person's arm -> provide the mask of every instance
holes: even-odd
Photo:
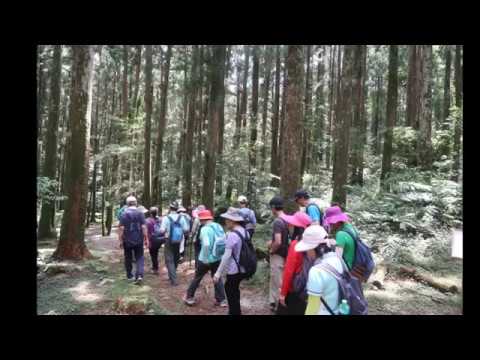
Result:
[[[320,301],[320,296],[309,295],[308,298],[307,303],[307,307],[305,313],[305,315],[317,315],[319,311],[320,307],[321,299]]]
[[[291,285],[295,271],[298,267],[299,263],[302,259],[302,253],[297,253],[294,248],[294,246],[290,245],[288,252],[287,258],[285,264],[282,283],[281,292],[280,292],[283,297],[286,297],[291,288]]]
[[[124,227],[125,226],[121,225],[118,227],[118,231],[119,247],[122,248],[123,246],[123,241]]]
[[[170,234],[169,233],[168,229],[169,229],[170,224],[168,216],[164,216],[162,221],[160,229],[162,233],[164,233],[166,238],[168,238]]]
[[[275,233],[274,236],[274,241],[271,246],[271,253],[275,253],[280,247],[282,242],[282,233]]]
[[[218,281],[224,274],[225,273],[227,268],[227,264],[229,263],[230,259],[233,255],[233,249],[231,248],[226,248],[221,260],[220,264],[214,276],[214,281]]]
[[[256,227],[256,222],[257,224],[255,213],[252,209],[251,212],[251,216],[250,221],[253,226]]]
[[[144,244],[147,248],[149,245],[149,241],[147,225],[146,224],[142,224],[142,227],[144,239]]]
[[[348,236],[348,235],[342,232],[338,232],[335,237],[336,245],[335,249],[338,256],[341,257],[343,256],[344,248],[346,244],[347,239],[346,236]]]

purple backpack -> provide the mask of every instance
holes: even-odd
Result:
[[[345,298],[350,308],[350,315],[368,315],[368,304],[364,296],[360,280],[351,275],[343,259],[340,259],[343,267],[343,273],[341,274],[332,266],[326,263],[318,265],[324,270],[328,272],[335,277],[339,285],[339,303]],[[336,315],[324,300],[320,299],[331,315]]]

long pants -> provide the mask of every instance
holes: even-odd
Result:
[[[270,304],[278,304],[280,290],[282,283],[285,260],[282,256],[275,254],[270,256],[270,283],[269,300]]]
[[[198,266],[195,272],[195,276],[190,285],[187,291],[187,298],[193,298],[198,287],[201,281],[206,274],[210,272],[212,279],[220,264],[220,261],[214,263],[208,264],[201,262],[199,262]],[[221,279],[214,285],[215,293],[215,298],[217,302],[221,302],[225,300],[225,292],[223,283]]]
[[[165,255],[165,262],[167,267],[169,279],[172,285],[177,285],[177,277],[176,270],[178,265],[179,257],[179,249],[180,243],[173,244],[168,241],[166,242],[164,251]]]
[[[183,236],[182,240],[180,244],[179,253],[183,255],[185,251],[186,245],[187,247],[186,241],[187,243],[186,236]]]
[[[143,241],[142,244],[135,246],[124,246],[125,270],[126,268],[127,277],[130,278],[132,277],[132,269],[133,255],[136,260],[136,269],[135,278],[143,277],[144,273],[144,254]]]
[[[197,269],[199,262],[198,257],[199,259],[199,254],[201,250],[201,246],[200,241],[196,241],[194,244],[195,258],[195,268]]]
[[[289,292],[286,297],[285,302],[287,306],[287,314],[290,315],[303,315],[305,314],[306,306],[307,306],[306,301],[305,301],[299,297],[296,293],[290,292]]]
[[[239,286],[245,275],[239,273],[232,275],[227,275],[225,285],[225,291],[228,303],[229,309],[229,315],[241,315],[240,298],[240,291]]]
[[[159,249],[161,248],[161,244],[159,243],[152,243],[149,248],[150,257],[151,257],[152,266],[152,270],[157,271],[159,268],[158,261],[158,257]]]

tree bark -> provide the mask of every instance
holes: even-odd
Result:
[[[266,141],[267,143],[266,134],[267,123],[268,111],[270,86],[271,68],[271,46],[266,45],[265,52],[264,73],[264,94],[263,99],[262,130],[262,136],[261,159],[261,169],[264,173],[266,169]]]
[[[250,49],[248,45],[244,45],[245,56],[245,60],[244,65],[242,94],[241,109],[241,116],[242,126],[245,130],[247,124],[246,120],[247,106],[248,97],[247,92],[247,83],[248,79],[249,63]]]
[[[138,115],[138,111],[139,107],[138,97],[140,81],[141,58],[142,47],[141,45],[136,45],[135,66],[135,84],[133,105],[134,103],[135,117],[139,116]]]
[[[392,162],[392,153],[393,129],[396,123],[398,95],[398,45],[390,45],[389,59],[387,105],[386,114],[386,127],[383,150],[381,178],[382,185],[385,186],[385,180],[387,180],[391,172]]]
[[[142,201],[144,206],[148,208],[151,204],[150,192],[151,188],[151,162],[150,158],[151,142],[151,124],[153,92],[152,75],[152,45],[146,45],[146,49],[145,54],[146,58],[145,71],[145,95],[144,99],[145,103],[145,132],[144,137],[145,141],[144,158],[144,188]]]
[[[51,70],[49,111],[46,138],[46,149],[42,175],[52,180],[55,180],[56,165],[57,159],[57,136],[60,111],[61,74],[62,56],[62,49],[60,45],[55,45],[54,48]],[[55,214],[55,201],[44,200],[42,204],[38,232],[38,239],[56,236],[56,232],[52,224]]]
[[[311,113],[311,68],[310,64],[311,56],[311,45],[306,45],[306,71],[305,92],[304,104],[305,103],[304,121],[302,139],[302,147],[301,170],[301,177],[303,177],[307,163],[309,163],[307,154],[309,150],[309,146],[311,119],[312,114]]]
[[[202,200],[207,209],[214,209],[214,187],[216,168],[216,158],[218,142],[218,134],[219,120],[222,102],[222,98],[225,94],[224,81],[225,61],[226,45],[213,45],[213,56],[211,62],[211,79],[210,116],[208,124],[208,137],[210,140],[207,145],[207,150],[205,156],[205,162]]]
[[[455,52],[454,74],[455,78],[455,106],[459,109],[460,113],[455,119],[454,130],[453,158],[453,168],[454,174],[452,178],[455,182],[459,180],[460,162],[460,156],[461,138],[463,115],[463,105],[462,101],[463,93],[463,82],[462,80],[463,74],[461,62],[461,45],[456,45]]]
[[[447,120],[449,116],[450,112],[450,87],[451,79],[450,81],[451,75],[451,50],[449,45],[445,45],[445,67],[444,88],[443,105],[442,122],[441,126],[445,131],[448,127]]]
[[[257,139],[258,104],[259,86],[259,65],[258,46],[253,45],[253,58],[252,81],[252,101],[250,119],[250,127],[249,158],[249,174],[247,190],[249,200],[253,207],[256,203],[256,173],[257,169],[256,162],[257,149],[256,145]]]
[[[302,111],[303,99],[302,95],[303,91],[304,62],[303,53],[303,46],[299,45],[289,45],[286,65],[288,74],[287,95],[287,101],[286,108],[287,116],[285,126],[285,132],[289,135],[284,137],[284,141],[281,147],[282,155],[283,159],[281,171],[281,181],[280,188],[282,196],[287,199],[285,208],[287,212],[291,213],[298,209],[296,203],[290,200],[292,196],[301,184],[300,170],[302,151],[302,130],[303,124]]]
[[[85,227],[84,226],[86,213],[88,186],[88,160],[90,128],[92,84],[94,52],[91,46],[79,45],[81,46],[73,46],[72,87],[69,119],[71,123],[72,136],[66,175],[67,179],[67,200],[63,217],[59,242],[53,256],[57,259],[67,259],[78,260],[91,257],[84,240]]]
[[[317,73],[315,93],[315,131],[312,146],[312,157],[313,163],[317,165],[316,167],[311,169],[316,173],[320,173],[320,169],[323,158],[324,141],[325,123],[325,116],[324,81],[325,67],[324,63],[325,47],[321,46],[319,50],[319,61],[317,67]]]
[[[407,91],[407,98],[406,121],[407,125],[415,129],[418,129],[420,112],[421,112],[420,108],[421,90],[422,86],[421,81],[421,45],[411,45],[409,48],[409,63],[408,68]]]
[[[417,145],[418,153],[417,162],[423,170],[432,170],[433,154],[431,138],[432,126],[432,92],[433,74],[432,69],[433,65],[432,50],[432,45],[422,45],[422,73],[423,85],[421,97],[421,115],[419,118],[419,128],[417,140]]]
[[[287,91],[288,78],[287,69],[288,45],[286,45],[284,49],[284,64],[283,71],[282,94],[282,101],[281,114],[280,127],[279,146],[280,152],[283,151],[285,133],[286,115]],[[278,169],[279,173],[282,173],[283,162],[284,158],[282,154],[279,154]]]
[[[162,192],[162,179],[164,136],[166,125],[166,120],[168,100],[168,91],[170,67],[172,52],[172,45],[168,45],[166,55],[164,66],[162,73],[163,78],[161,86],[160,105],[159,117],[157,130],[156,147],[155,167],[154,186],[154,192],[155,194],[154,203],[161,206],[163,201]]]
[[[335,170],[333,175],[334,183],[332,197],[332,203],[338,203],[342,209],[346,209],[346,189],[345,187],[347,179],[350,125],[352,121],[352,92],[353,58],[355,45],[345,45],[343,58],[342,75],[340,81],[340,98],[338,99],[335,132],[335,161],[334,168]]]
[[[331,44],[330,49],[330,65],[329,88],[329,108],[328,121],[326,141],[326,149],[325,153],[326,169],[329,170],[332,161],[331,156],[331,147],[333,134],[332,133],[332,123],[334,109],[335,95],[334,89],[335,87],[335,70],[336,46]]]
[[[182,195],[182,204],[185,208],[191,206],[192,190],[192,165],[193,143],[193,130],[195,123],[196,110],[195,105],[197,98],[198,74],[197,76],[198,58],[198,45],[193,45],[192,62],[189,89],[189,97],[188,116],[185,149],[183,169],[184,171],[184,185]]]
[[[280,76],[281,72],[280,51],[280,46],[276,44],[276,59],[275,82],[275,88],[274,105],[272,121],[272,128],[271,151],[271,164],[270,171],[272,175],[279,176],[279,157],[278,148],[279,126],[279,118],[280,96]],[[270,185],[273,186],[278,187],[280,183],[278,177],[272,177]]]
[[[43,111],[45,98],[46,81],[45,76],[44,65],[44,61],[42,57],[44,50],[44,46],[39,45],[37,50],[38,62],[38,82],[37,105],[37,139],[38,143],[37,150],[37,172],[40,173],[41,163],[41,154],[42,150],[41,146],[43,137],[42,136],[43,115]]]

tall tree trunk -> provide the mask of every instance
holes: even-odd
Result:
[[[146,45],[146,49],[145,54],[146,58],[145,71],[145,133],[144,137],[145,141],[144,158],[144,178],[143,205],[148,208],[151,204],[150,192],[151,188],[151,165],[150,161],[151,139],[151,127],[152,105],[153,95],[152,72],[152,45]]]
[[[199,164],[195,168],[195,197],[197,202],[201,199],[202,193],[202,183],[201,185],[202,178],[203,160],[202,156],[203,142],[202,136],[203,110],[203,105],[204,71],[204,47],[202,44],[199,49],[199,76],[198,91],[197,108],[195,120],[196,124],[197,132],[197,151],[195,151],[195,164]]]
[[[463,69],[461,63],[462,52],[461,45],[456,45],[455,52],[454,74],[455,78],[455,106],[459,109],[460,113],[455,119],[454,130],[453,158],[453,168],[454,174],[452,178],[455,182],[459,180],[460,164],[461,138],[463,115],[463,106],[462,102],[463,94]]]
[[[92,82],[94,59],[94,54],[91,46],[73,46],[72,85],[70,112],[69,119],[71,123],[71,149],[67,166],[67,200],[63,217],[60,236],[58,245],[53,255],[55,259],[67,259],[78,260],[91,257],[84,240],[85,227],[83,225],[85,221],[87,201],[89,136],[91,109]]]
[[[253,45],[253,58],[252,81],[252,101],[250,119],[250,138],[248,156],[249,154],[249,174],[247,190],[250,203],[254,206],[256,205],[256,173],[257,169],[256,162],[256,158],[257,150],[256,146],[257,136],[258,106],[259,84],[259,65],[258,46]]]
[[[278,187],[280,183],[278,178],[279,174],[279,159],[278,148],[279,126],[279,119],[280,97],[280,76],[281,72],[280,51],[280,46],[276,44],[276,59],[275,82],[274,109],[273,108],[272,127],[271,152],[271,165],[270,170],[271,174],[278,177],[272,177],[270,185]]]
[[[134,98],[133,102],[135,111],[135,117],[139,116],[138,115],[138,111],[139,107],[138,97],[140,81],[141,58],[142,47],[141,45],[137,45],[136,47],[135,64],[135,81]]]
[[[311,56],[311,45],[306,45],[306,66],[305,97],[304,101],[305,105],[304,120],[302,140],[302,147],[301,170],[301,177],[303,177],[308,159],[309,138],[311,119],[311,68],[310,64]]]
[[[354,45],[345,45],[344,50],[342,73],[340,81],[340,96],[338,100],[335,133],[335,160],[334,183],[332,197],[332,203],[338,203],[344,210],[346,207],[346,189],[345,187],[347,179],[350,127],[352,120],[352,85],[353,69]]]
[[[335,98],[335,111],[333,115],[332,123],[333,127],[332,132],[333,136],[332,149],[333,156],[332,177],[333,182],[336,172],[336,167],[338,163],[336,159],[337,154],[336,149],[336,137],[337,137],[336,133],[338,129],[340,122],[337,121],[337,116],[339,116],[338,105],[340,101],[341,91],[341,80],[342,58],[342,45],[337,45],[337,63],[336,61],[337,68]]]
[[[42,138],[43,112],[45,97],[46,81],[44,68],[45,68],[43,56],[44,46],[39,45],[37,50],[38,62],[38,79],[37,108],[37,139],[38,143],[37,150],[37,172],[40,173],[41,163],[41,150]]]
[[[45,160],[43,166],[42,176],[49,178],[51,180],[55,180],[55,176],[57,156],[57,137],[60,109],[61,75],[62,49],[60,45],[55,45],[51,69],[50,94],[49,112],[47,128]],[[38,239],[57,236],[55,229],[52,225],[52,219],[54,219],[55,213],[54,201],[43,200],[42,205],[38,231]]]
[[[419,119],[419,128],[417,140],[418,157],[417,162],[422,168],[424,170],[431,170],[433,160],[432,158],[433,154],[431,138],[432,126],[432,90],[433,76],[432,70],[433,64],[432,49],[432,45],[422,45],[422,72],[423,86],[421,96],[421,113]]]
[[[269,99],[270,86],[271,68],[271,51],[272,49],[270,45],[266,45],[265,51],[264,76],[264,87],[263,104],[262,111],[263,109],[262,120],[262,137],[261,160],[261,169],[264,173],[266,169],[266,134],[267,122]]]
[[[226,45],[213,45],[213,55],[211,61],[211,86],[210,109],[210,116],[208,124],[208,137],[210,140],[207,145],[205,157],[204,179],[203,186],[203,193],[202,197],[203,203],[208,209],[214,209],[214,186],[216,170],[216,157],[218,142],[218,135],[219,121],[222,102],[222,98],[225,94],[224,81],[225,61]]]
[[[352,169],[351,180],[351,184],[356,184],[363,185],[363,158],[362,123],[362,115],[364,100],[364,75],[365,77],[363,62],[366,49],[366,45],[356,45],[354,52],[353,79],[353,98],[352,100],[354,108],[353,117],[353,127],[350,140],[352,145],[351,158]]]
[[[247,90],[247,86],[249,66],[250,47],[247,45],[245,45],[244,48],[245,55],[245,59],[243,73],[243,85],[242,90],[241,113],[242,126],[245,130],[247,123],[246,119],[247,107],[248,95]]]
[[[392,153],[393,129],[396,123],[398,94],[398,45],[390,45],[389,59],[387,105],[386,116],[386,127],[383,150],[381,178],[382,186],[386,184],[385,180],[387,180],[391,172],[392,162]]]
[[[450,81],[451,75],[451,50],[449,45],[445,45],[445,66],[444,89],[443,103],[442,124],[442,129],[448,129],[447,119],[450,113],[450,87],[451,79]]]
[[[326,169],[329,170],[332,161],[331,156],[331,147],[333,134],[332,133],[332,123],[334,108],[334,104],[335,100],[334,96],[335,94],[334,90],[335,86],[335,70],[336,46],[331,44],[330,49],[330,65],[329,88],[329,109],[328,120],[326,148],[325,154],[326,162]]]
[[[288,136],[285,136],[281,148],[283,160],[281,171],[281,182],[280,187],[282,196],[286,199],[290,199],[301,184],[300,170],[302,151],[302,142],[301,142],[303,122],[302,113],[303,97],[302,99],[304,69],[303,46],[299,45],[289,45],[286,65],[288,74],[287,97],[287,102],[286,107],[287,115],[285,127],[285,131]],[[293,201],[287,200],[285,208],[289,213],[295,211],[298,207]]]
[[[283,72],[282,95],[282,101],[280,127],[279,145],[278,147],[281,152],[284,145],[285,130],[286,118],[287,91],[288,78],[287,69],[288,45],[286,45],[284,49],[284,65]],[[284,158],[282,154],[279,154],[278,170],[281,175],[282,170]]]
[[[159,117],[157,130],[156,147],[155,167],[154,186],[155,199],[154,200],[155,204],[161,206],[163,201],[162,192],[162,180],[163,158],[164,136],[166,125],[166,120],[168,100],[168,92],[170,67],[172,52],[172,45],[168,45],[166,55],[165,61],[162,73],[163,78],[161,86],[160,105]]]
[[[414,129],[418,129],[419,125],[419,119],[421,112],[422,79],[421,72],[422,62],[421,45],[411,45],[409,48],[409,63],[408,68],[407,91],[407,108],[406,112],[407,118],[407,126],[413,127]]]
[[[182,195],[182,204],[185,208],[191,206],[192,201],[192,165],[193,143],[193,130],[195,123],[196,110],[195,105],[197,98],[198,74],[197,76],[198,58],[198,45],[193,45],[192,62],[189,89],[189,94],[188,117],[186,138],[183,171],[184,185]]]
[[[324,65],[325,46],[321,46],[319,50],[319,59],[317,67],[317,73],[315,93],[315,129],[313,142],[312,157],[313,162],[318,166],[311,169],[316,173],[320,173],[321,164],[323,159],[324,140],[325,124],[325,112],[324,85],[325,63]]]

